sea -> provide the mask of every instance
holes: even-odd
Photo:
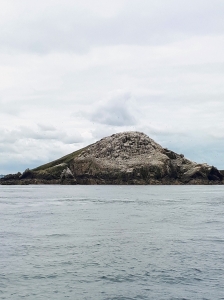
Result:
[[[194,299],[215,300],[224,299],[224,186],[90,186],[31,185],[27,186],[0,186],[0,299],[15,300],[23,299],[36,300],[60,299],[128,300],[140,299],[167,300],[190,300]]]

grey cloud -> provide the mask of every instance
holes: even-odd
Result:
[[[46,130],[46,124],[44,129],[40,126],[38,127],[42,129],[40,130],[36,130],[29,128],[25,126],[20,126],[18,129],[14,130],[0,130],[0,142],[3,143],[14,143],[19,140],[31,139],[36,140],[53,140],[61,142],[66,144],[70,144],[79,143],[83,141],[82,135],[77,132],[77,133],[70,135],[69,135],[63,131],[57,130],[56,129],[52,130]]]
[[[29,9],[29,14],[22,12],[12,22],[10,15],[2,28],[0,36],[1,42],[1,50],[11,50],[15,49],[23,51],[42,53],[62,51],[73,51],[81,53],[88,51],[93,46],[126,44],[133,45],[138,44],[146,45],[163,44],[172,41],[182,39],[191,35],[223,34],[224,26],[223,13],[224,9],[222,0],[206,1],[201,1],[185,0],[181,1],[177,0],[166,1],[162,0],[154,1],[143,0],[139,1],[129,0],[124,6],[114,17],[106,18],[98,15],[90,10],[83,8],[77,8],[75,3],[58,1],[51,10],[49,9],[40,8],[43,2],[39,4],[35,4],[27,2]],[[36,5],[39,9],[35,11]]]
[[[61,140],[66,144],[72,144],[79,143],[83,142],[83,140],[82,136],[78,133],[70,135],[65,135],[63,139]]]
[[[31,169],[40,165],[56,159],[65,155],[75,150],[68,148],[63,150],[57,142],[53,141],[49,141],[47,146],[43,140],[38,142],[34,140],[24,142],[23,140],[15,141],[14,145],[0,142],[0,174],[16,173],[17,171],[23,172],[27,167]]]
[[[1,163],[0,170],[1,168],[1,174],[5,175],[8,174],[12,173],[13,174],[19,172],[23,173],[22,172],[26,169],[28,168],[30,169],[34,168],[44,163],[43,161],[29,161],[29,165],[27,162],[21,162],[21,160],[17,159],[19,160],[14,159],[13,161],[13,165],[11,165],[7,162],[5,162]]]
[[[0,99],[0,108],[1,106],[0,114],[5,114],[14,116],[18,116],[21,112],[21,108],[19,104],[14,101],[10,102],[9,101],[7,102],[6,100]]]
[[[27,168],[33,168],[63,156],[76,150],[77,149],[81,148],[80,141],[82,140],[82,136],[79,133],[67,135],[62,132],[58,135],[58,139],[54,136],[43,137],[30,129],[25,127],[21,127],[17,130],[5,131],[1,129],[0,132],[0,174],[14,173],[20,171],[20,172]]]
[[[136,121],[134,116],[130,109],[129,97],[128,95],[120,96],[113,98],[104,104],[99,105],[97,109],[92,113],[91,117],[91,121],[98,123],[114,126],[130,126],[136,124]]]
[[[18,140],[23,139],[27,139],[46,140],[52,139],[56,140],[63,136],[63,134],[59,132],[47,132],[43,131],[43,132],[34,130],[24,126],[20,126],[18,129],[14,130],[6,130],[1,132],[0,141],[3,142],[8,143],[12,143]]]
[[[78,0],[44,0],[37,1],[23,0],[2,0],[0,15],[0,52],[0,74],[0,162],[7,161],[9,166],[18,160],[32,165],[36,158],[45,162],[55,159],[112,133],[130,130],[138,130],[146,133],[164,146],[179,152],[196,161],[207,161],[224,169],[222,154],[224,96],[223,79],[223,59],[224,1],[192,0],[160,0],[156,1],[148,0],[88,0],[84,1]],[[110,4],[113,11],[105,15],[103,10]],[[107,95],[117,95],[119,91],[130,91],[113,97]],[[9,5],[8,12],[4,10],[5,5]],[[103,99],[111,99],[103,102],[98,101]]]
[[[111,135],[115,133],[121,132],[121,129],[119,128],[115,128],[112,126],[105,126],[102,124],[96,124],[98,125],[93,127],[95,128],[91,131],[94,141],[94,142],[99,140],[103,138]],[[123,131],[123,128],[122,129]]]
[[[46,131],[56,131],[56,128],[53,126],[45,124],[38,124],[38,126],[41,130]]]
[[[141,131],[144,131],[146,133],[150,136],[160,137],[161,136],[165,137],[176,136],[180,136],[180,135],[184,136],[187,134],[184,131],[178,128],[166,128],[166,127],[165,123],[164,126],[159,128],[151,126],[139,127],[140,132]]]

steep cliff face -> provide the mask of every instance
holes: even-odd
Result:
[[[178,154],[162,147],[153,140],[143,133],[137,132],[123,132],[105,138],[85,148],[73,153],[53,162],[32,170],[26,170],[23,174],[17,175],[17,179],[12,178],[11,182],[24,183],[50,183],[73,184],[223,184],[223,175],[214,167],[204,164],[198,164],[187,159],[182,154]],[[10,178],[0,181],[6,184],[10,182]]]

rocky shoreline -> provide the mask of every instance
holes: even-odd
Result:
[[[223,173],[216,168],[205,163],[198,164],[185,158],[183,154],[178,154],[163,147],[143,133],[139,132],[123,132],[104,138],[97,142],[54,161],[31,170],[27,169],[22,173],[10,174],[0,179],[0,184],[5,185],[48,184],[112,184],[119,185],[124,184],[147,185],[187,185],[192,184],[196,185],[203,184],[224,184]]]

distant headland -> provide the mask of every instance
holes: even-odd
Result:
[[[157,185],[166,184],[170,185],[195,184],[224,184],[223,176],[224,172],[216,168],[205,163],[198,164],[185,158],[183,154],[178,154],[163,147],[143,133],[139,132],[122,132],[104,138],[97,142],[49,163],[43,165],[31,170],[27,169],[22,173],[12,174],[6,175],[0,179],[0,184],[4,185],[23,184],[89,184],[115,184]]]

